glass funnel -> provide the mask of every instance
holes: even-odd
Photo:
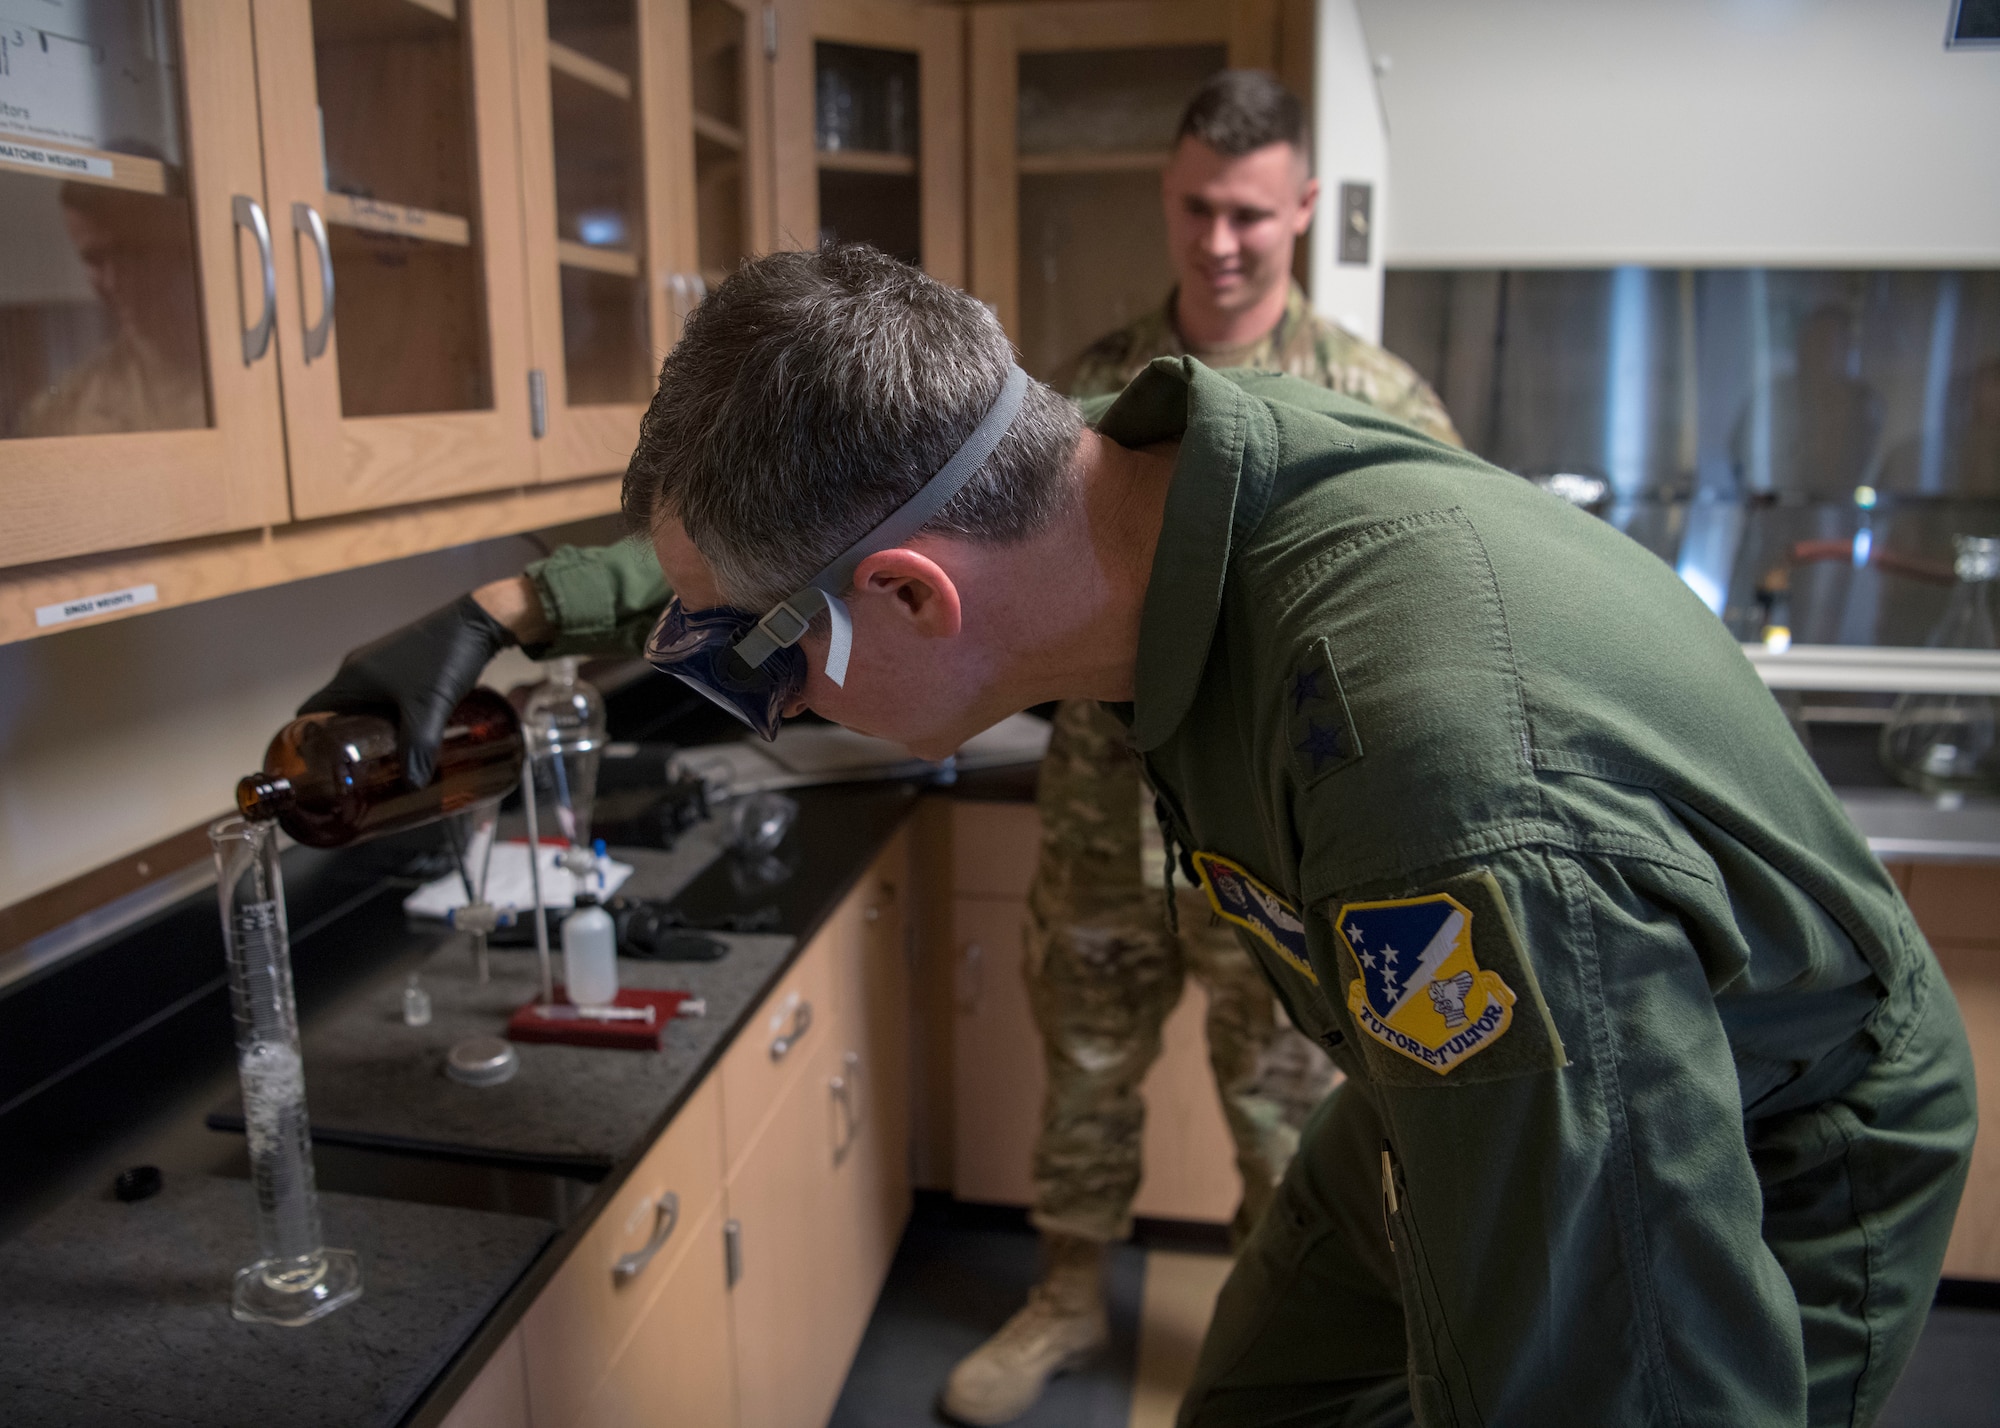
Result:
[[[1996,709],[1992,696],[1948,693],[1906,693],[1898,698],[1882,734],[1879,754],[1886,767],[1906,784],[1953,804],[1969,792],[1993,791],[2000,783],[2000,759],[1996,758]],[[1926,643],[1933,648],[1992,651],[2000,648],[1996,632],[1996,579],[2000,579],[2000,537],[1956,536],[1955,582],[1945,614]]]
[[[548,678],[529,693],[522,720],[534,771],[535,796],[552,807],[558,834],[569,844],[563,864],[579,878],[595,865],[591,849],[591,822],[598,767],[605,738],[605,712],[602,697],[593,686],[577,677],[577,660],[563,657],[550,663]]]
[[[319,1218],[275,826],[231,816],[210,827],[236,1034],[247,1145],[257,1206],[258,1259],[236,1271],[231,1311],[238,1320],[298,1326],[331,1312],[361,1294],[360,1264],[354,1252],[324,1246]]]

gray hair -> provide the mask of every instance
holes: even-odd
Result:
[[[760,613],[790,595],[917,492],[952,456],[996,399],[1013,362],[1013,349],[995,316],[974,298],[866,245],[772,254],[739,268],[694,311],[663,369],[624,479],[622,498],[627,520],[649,533],[666,517],[678,517],[731,603]],[[1083,428],[1075,408],[1048,387],[1033,382],[1013,425],[974,477],[924,529],[997,544],[1023,539],[1045,528],[1073,499],[1069,466]]]

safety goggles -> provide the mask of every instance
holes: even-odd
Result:
[[[1028,391],[1029,377],[1013,365],[998,396],[973,432],[938,472],[906,502],[807,583],[763,615],[727,605],[689,612],[676,596],[669,603],[647,641],[644,656],[654,668],[677,677],[769,741],[775,738],[786,708],[805,690],[807,671],[805,656],[796,647],[822,610],[828,615],[829,637],[824,673],[832,684],[843,687],[852,647],[852,621],[843,599],[858,565],[871,554],[906,542],[934,518],[983,465],[1012,424]]]

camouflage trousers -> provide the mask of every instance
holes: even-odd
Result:
[[[1256,962],[1196,891],[1177,889],[1178,932],[1167,927],[1162,893],[1143,873],[1142,782],[1119,723],[1090,701],[1062,705],[1041,774],[1042,851],[1031,892],[1025,978],[1044,1048],[1047,1079],[1042,1128],[1035,1152],[1033,1222],[1041,1229],[1103,1242],[1126,1237],[1142,1169],[1143,1078],[1160,1053],[1162,1028],[1192,974],[1208,990],[1207,1038],[1209,1058],[1235,1149],[1244,1195],[1231,1232],[1239,1242],[1261,1215],[1297,1147],[1300,1128],[1328,1088],[1333,1072],[1324,1052],[1287,1024]]]

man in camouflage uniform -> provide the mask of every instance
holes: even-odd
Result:
[[[1207,1042],[1244,1189],[1231,1237],[1239,1242],[1262,1213],[1298,1143],[1299,1129],[1328,1086],[1333,1071],[1322,1050],[1283,1022],[1269,985],[1232,930],[1218,923],[1201,893],[1182,887],[1168,923],[1160,858],[1146,859],[1143,845],[1156,831],[1122,724],[1092,700],[1062,704],[1039,780],[1044,842],[1034,882],[1025,973],[1044,1048],[1048,1087],[1034,1165],[1034,1222],[1044,1235],[1047,1269],[1025,1308],[951,1373],[940,1402],[949,1416],[975,1425],[1002,1424],[1028,1411],[1052,1376],[1096,1350],[1107,1337],[1101,1286],[1105,1244],[1126,1238],[1141,1172],[1142,1080],[1160,1052],[1162,1027],[1192,973],[1208,990]],[[1076,398],[1118,393],[1156,357],[1191,354],[1213,367],[1250,367],[1283,372],[1358,398],[1430,434],[1457,442],[1450,420],[1431,390],[1400,360],[1314,314],[1289,276],[1294,243],[1310,218],[1318,186],[1308,175],[1302,107],[1268,74],[1231,70],[1215,77],[1190,101],[1163,184],[1171,256],[1180,283],[1160,309],[1091,345],[1054,384]]]

